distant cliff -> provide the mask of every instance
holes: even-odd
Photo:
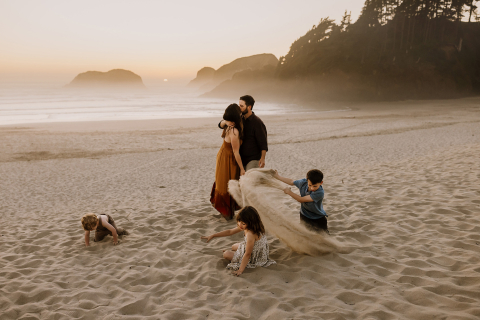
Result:
[[[215,72],[215,69],[210,67],[204,67],[197,72],[197,74],[196,78],[190,81],[189,86],[194,87],[201,87],[201,86],[213,81],[213,77]]]
[[[262,69],[269,66],[274,68],[278,63],[278,59],[272,54],[258,54],[256,55],[239,58],[221,67],[217,70],[210,67],[205,67],[198,71],[196,78],[192,80],[189,84],[190,87],[196,87],[205,92],[211,90],[224,81],[232,79],[232,78],[236,73],[248,70],[253,71]]]
[[[230,98],[245,95],[246,93],[264,98],[267,96],[264,93],[271,91],[275,81],[274,74],[275,76],[276,66],[269,65],[257,70],[245,70],[238,72],[233,75],[232,79],[226,80],[221,83],[212,90],[206,93],[202,94],[202,97]],[[271,100],[269,96],[267,99]]]
[[[327,17],[292,43],[289,52],[280,59],[274,70],[262,69],[251,72],[242,71],[203,95],[210,97],[230,97],[246,93],[254,95],[256,99],[281,101],[288,103],[318,102],[328,100],[370,101],[377,100],[428,99],[444,99],[480,95],[480,17],[476,12],[474,2],[461,0],[456,2],[435,0],[401,1],[375,1],[367,0],[360,16],[353,24],[347,11],[338,25]]]
[[[99,89],[106,88],[113,89],[117,88],[124,89],[146,89],[140,76],[130,71],[121,69],[114,69],[107,72],[91,71],[78,74],[66,87],[69,88],[84,88]]]

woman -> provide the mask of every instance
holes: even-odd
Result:
[[[238,180],[240,174],[244,176],[245,172],[239,152],[241,142],[243,135],[243,127],[240,107],[236,104],[231,104],[226,109],[223,118],[226,124],[222,134],[224,141],[217,155],[216,162],[215,182],[212,189],[210,202],[228,221],[233,218],[235,209],[239,208],[228,192],[228,181],[233,179]]]

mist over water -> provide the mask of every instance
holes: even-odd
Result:
[[[11,85],[7,86],[3,85],[0,88],[0,125],[5,125],[33,123],[96,121],[157,119],[182,118],[215,117],[221,117],[226,107],[231,103],[238,103],[238,96],[231,99],[199,98],[199,93],[188,89],[183,86],[161,86],[138,92],[111,91],[105,92],[96,92],[74,91],[56,87],[38,85],[20,86]],[[254,111],[259,115],[282,114],[292,112],[291,106],[274,103],[256,102]]]

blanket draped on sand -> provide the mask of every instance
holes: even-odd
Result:
[[[328,253],[336,251],[343,251],[341,245],[336,241],[327,235],[322,233],[318,233],[308,230],[304,225],[300,223],[299,214],[299,203],[294,202],[281,191],[288,186],[273,177],[275,171],[271,169],[251,169],[243,176],[238,180],[230,180],[228,184],[228,190],[230,194],[241,207],[249,205],[256,208],[261,218],[266,230],[278,238],[293,250],[299,253],[314,255]]]

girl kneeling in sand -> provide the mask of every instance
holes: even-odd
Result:
[[[254,268],[258,266],[266,267],[277,262],[269,259],[269,246],[265,234],[265,230],[263,224],[259,215],[255,208],[248,206],[242,209],[236,216],[237,223],[237,227],[232,229],[227,230],[208,236],[200,237],[208,242],[215,237],[231,236],[231,235],[244,231],[244,242],[237,243],[232,246],[232,251],[228,250],[224,251],[223,257],[232,262],[227,265],[227,269],[237,270],[233,273],[238,276],[242,274],[245,268]]]

